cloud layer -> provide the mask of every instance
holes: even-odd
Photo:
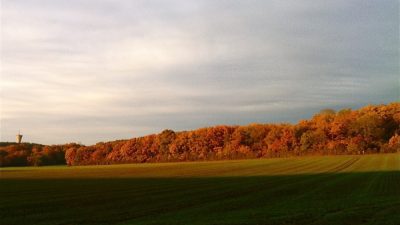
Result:
[[[399,2],[395,0],[379,2],[370,0],[308,1],[133,1],[91,0],[37,1],[3,0],[1,4],[1,141],[12,141],[20,128],[27,141],[50,144],[80,141],[88,145],[101,141],[128,138],[161,131],[166,128],[183,130],[218,124],[244,124],[255,122],[295,121],[308,117],[321,108],[357,107],[367,104],[386,103],[399,100]]]

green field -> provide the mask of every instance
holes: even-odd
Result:
[[[123,165],[68,167],[64,166],[44,167],[1,168],[0,193],[0,225],[24,224],[74,225],[79,224],[191,224],[195,225],[220,224],[384,224],[400,224],[400,154],[383,154],[381,155],[304,157],[294,158],[182,163],[135,164]]]

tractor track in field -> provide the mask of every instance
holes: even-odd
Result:
[[[358,161],[360,160],[360,157],[354,157],[343,163],[325,172],[328,173],[337,173],[343,171],[348,168],[350,167]]]

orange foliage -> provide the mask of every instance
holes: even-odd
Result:
[[[386,105],[369,106],[356,110],[345,109],[337,112],[330,110],[324,110],[314,116],[309,120],[303,120],[296,124],[252,124],[245,126],[216,126],[191,131],[175,132],[171,130],[165,130],[159,134],[154,134],[143,137],[97,144],[92,146],[84,146],[73,144],[58,146],[51,146],[20,144],[0,146],[0,166],[19,165],[45,165],[63,163],[70,165],[109,164],[115,163],[185,161],[252,158],[267,157],[279,157],[318,154],[358,154],[400,151],[400,103],[393,103]],[[65,155],[65,159],[59,159]]]
[[[159,134],[136,138],[130,140],[105,143],[98,144],[94,146],[82,147],[74,150],[83,154],[93,155],[88,159],[78,154],[66,154],[67,162],[74,162],[70,165],[108,163],[149,162],[184,161],[270,157],[281,157],[295,155],[324,154],[357,154],[399,151],[400,143],[400,103],[392,103],[387,105],[369,106],[356,110],[345,109],[337,112],[330,110],[324,110],[317,114],[311,120],[302,120],[297,125],[285,124],[252,124],[245,126],[217,126],[190,131],[178,132],[166,130]],[[98,149],[107,144],[111,150],[102,150],[102,154],[91,149]]]

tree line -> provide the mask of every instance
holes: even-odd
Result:
[[[11,166],[33,166],[56,165],[61,165],[66,164],[65,154],[67,149],[81,147],[82,145],[71,143],[73,144],[57,145],[44,145],[32,143],[24,143],[18,144],[14,142],[0,142],[0,167]]]
[[[332,110],[323,110],[308,120],[303,120],[296,124],[252,124],[245,126],[216,126],[189,131],[175,132],[171,130],[165,130],[159,134],[155,134],[123,141],[117,141],[101,143],[91,146],[72,147],[66,151],[66,161],[68,165],[108,164],[119,163],[134,163],[209,160],[234,159],[295,156],[316,154],[320,155],[351,154],[382,153],[399,151],[400,145],[400,103],[392,103],[387,105],[369,106],[357,110],[345,109],[336,112]]]
[[[66,155],[63,163],[71,165],[113,164],[124,163],[165,162],[209,160],[260,158],[312,155],[359,154],[400,152],[400,103],[395,102],[387,105],[372,105],[356,110],[344,109],[337,112],[330,109],[323,110],[308,120],[303,120],[295,124],[284,123],[280,124],[252,124],[244,126],[229,126],[223,125],[198,129],[197,130],[176,132],[172,130],[165,130],[160,133],[131,139],[108,142],[101,142],[91,146],[72,144],[61,146],[43,146],[41,151],[28,151],[22,158],[26,156],[27,165],[35,165],[34,154],[41,155],[46,155],[46,160],[39,160],[39,165],[47,160],[53,151],[47,148],[53,148],[55,152]],[[13,145],[5,147],[0,147],[0,165],[4,165],[4,155],[15,154],[9,148],[19,148]]]

